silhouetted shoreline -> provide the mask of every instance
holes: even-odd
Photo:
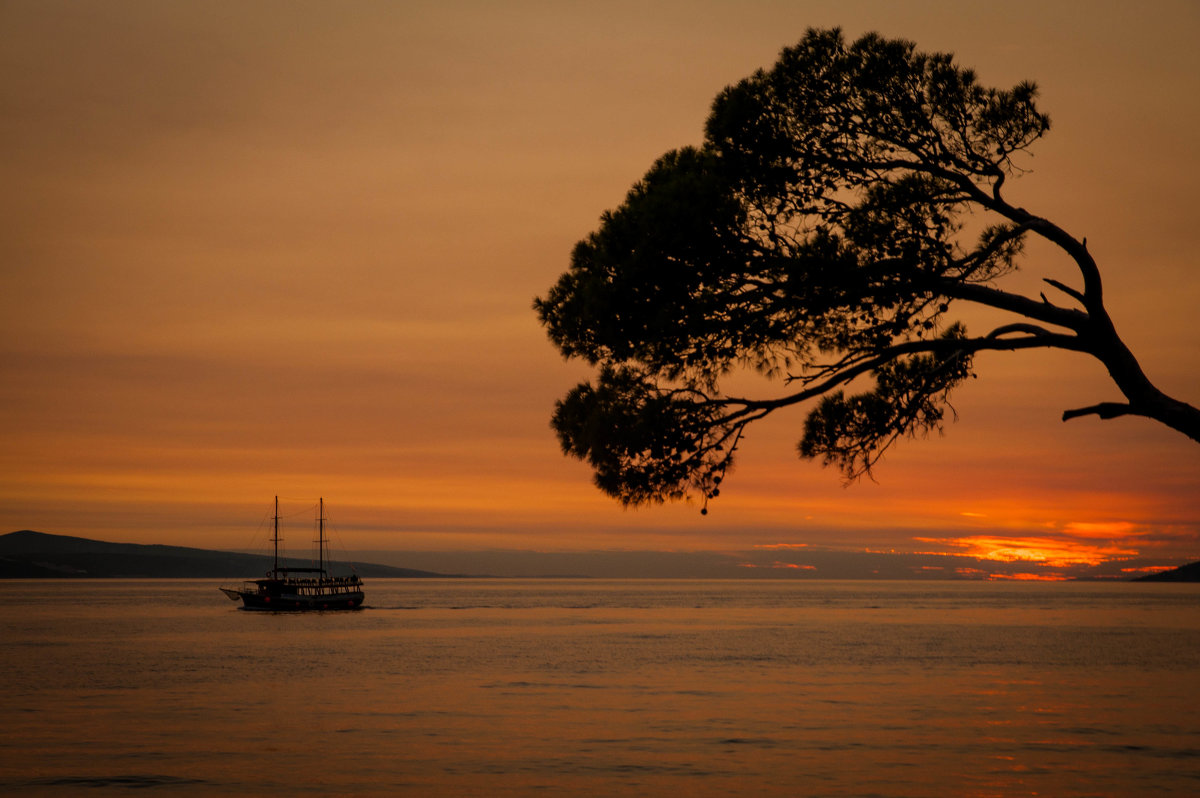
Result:
[[[0,536],[0,578],[20,579],[41,578],[232,578],[261,574],[272,567],[271,556],[162,545],[115,543],[24,530]],[[364,578],[440,578],[459,576],[369,563],[354,563],[353,572]],[[307,560],[287,558],[280,562],[289,567],[301,567],[308,564]],[[334,564],[334,575],[351,569],[348,564]]]
[[[1200,562],[1194,562],[1170,570],[1146,575],[1132,580],[1142,582],[1200,582]]]
[[[517,578],[529,579],[581,578],[790,579],[794,578],[947,581],[963,581],[965,577],[954,575],[954,567],[979,569],[981,561],[962,557],[935,571],[921,565],[929,563],[917,555],[896,554],[888,556],[849,552],[809,552],[808,558],[820,567],[809,570],[749,566],[737,558],[716,552],[669,553],[659,552],[531,552],[492,550],[479,552],[429,553],[356,552],[353,572],[364,578]],[[116,543],[25,530],[0,536],[0,578],[17,579],[56,578],[245,578],[263,574],[272,567],[271,556],[174,546]],[[1065,580],[1079,582],[1200,582],[1200,562],[1143,577],[1069,575]],[[385,565],[378,561],[393,558],[406,563],[411,555],[414,568]],[[308,560],[286,557],[280,562],[289,567],[310,565]],[[335,575],[350,575],[350,569],[343,563]],[[1005,579],[1004,573],[997,570],[994,579]]]

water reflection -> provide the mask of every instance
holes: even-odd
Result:
[[[1189,794],[1200,778],[1200,617],[1196,587],[948,585],[896,583],[376,582],[369,585],[373,609],[353,614],[294,615],[238,612],[206,582],[2,584],[5,700],[0,712],[7,739],[0,784],[30,794],[68,794],[82,786],[149,786],[187,794],[253,790],[259,794],[438,795],[661,795],[684,790],[690,795],[1100,795]]]

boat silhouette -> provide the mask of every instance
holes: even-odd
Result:
[[[357,575],[345,576],[331,576],[326,567],[323,498],[319,499],[318,512],[318,567],[288,567],[279,565],[279,522],[278,495],[275,500],[273,543],[274,549],[273,567],[264,577],[243,581],[240,586],[219,588],[230,600],[243,602],[243,609],[287,612],[349,610],[361,608],[364,600],[363,582]]]

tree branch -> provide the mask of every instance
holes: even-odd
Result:
[[[993,339],[1016,332],[1023,332],[1035,337],[1040,337],[1053,336],[1055,334],[1037,325],[1022,323],[1013,323],[993,329],[985,338]]]
[[[1032,325],[1028,336],[1019,338],[995,337],[1013,331],[1021,325],[1010,325],[1009,329],[999,328],[987,337],[968,339],[940,339],[904,342],[881,350],[872,357],[862,360],[829,376],[819,383],[806,385],[804,389],[793,394],[771,400],[754,400],[729,397],[709,400],[709,403],[721,406],[738,406],[742,408],[723,418],[730,421],[751,413],[761,412],[765,414],[814,398],[900,357],[917,354],[951,353],[974,354],[983,351],[1014,351],[1037,348],[1055,348],[1073,351],[1087,351],[1083,343],[1078,337],[1052,333]]]
[[[957,172],[937,164],[912,162],[906,159],[895,159],[868,164],[869,166],[887,171],[899,170],[930,174],[961,186],[963,190],[982,206],[1003,216],[1023,227],[1032,230],[1061,248],[1077,263],[1084,280],[1084,290],[1081,294],[1059,284],[1055,285],[1091,307],[1102,307],[1102,284],[1099,268],[1087,248],[1086,239],[1079,241],[1057,225],[1022,208],[1010,204],[1002,198],[997,184],[991,193],[985,192],[974,179],[972,171]],[[842,167],[852,166],[852,162],[839,162]]]
[[[937,283],[939,290],[946,296],[978,303],[1058,326],[1067,328],[1079,333],[1086,327],[1089,318],[1087,313],[1079,310],[1064,308],[1048,303],[1035,301],[1019,294],[1013,294],[984,285],[945,280]]]
[[[1062,421],[1094,414],[1100,418],[1106,420],[1129,415],[1146,415],[1127,403],[1102,402],[1092,406],[1064,411],[1062,415]]]
[[[1043,278],[1043,281],[1082,303],[1086,301],[1082,293],[1056,280],[1048,278]]]

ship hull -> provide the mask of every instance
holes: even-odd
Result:
[[[291,596],[284,595],[274,596],[242,593],[243,609],[259,611],[292,612],[352,610],[361,609],[364,598],[363,593],[325,597]]]
[[[241,600],[245,610],[286,612],[353,610],[362,608],[364,597],[360,580],[354,579],[349,580],[285,579],[263,579],[247,582],[242,588],[222,588],[223,592],[231,598]]]

